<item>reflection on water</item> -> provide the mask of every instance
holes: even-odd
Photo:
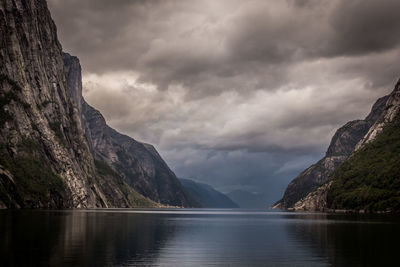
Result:
[[[334,265],[347,266],[367,265],[374,266],[392,265],[397,263],[396,253],[399,247],[397,243],[400,238],[399,218],[383,216],[364,216],[259,212],[215,210],[79,210],[77,211],[0,211],[0,254],[1,266],[18,266],[47,265],[56,266],[65,265],[106,266],[114,265],[165,266],[196,266],[200,265],[243,266],[291,265],[318,266]]]
[[[399,266],[400,261],[398,257],[399,250],[400,226],[400,218],[386,215],[353,215],[335,214],[333,215],[322,214],[318,215],[309,215],[305,216],[304,220],[297,223],[286,224],[289,235],[312,249],[314,253],[322,253],[327,256],[328,261],[331,265],[338,266]]]

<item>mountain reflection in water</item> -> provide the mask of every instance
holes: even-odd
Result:
[[[346,266],[381,266],[397,264],[397,242],[400,238],[400,219],[393,216],[342,215],[234,210],[175,209],[153,210],[123,210],[86,210],[52,211],[23,210],[17,211],[0,211],[0,258],[3,266],[50,265],[54,266],[67,265],[101,266],[120,265],[149,266],[196,266],[200,265],[243,266],[292,265],[317,266],[335,265]]]

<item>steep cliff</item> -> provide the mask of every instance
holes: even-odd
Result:
[[[301,210],[322,211],[331,210],[343,210],[396,211],[400,211],[400,172],[398,166],[400,166],[400,80],[396,85],[394,91],[389,95],[377,101],[384,100],[381,111],[379,116],[375,116],[374,122],[355,147],[352,153],[329,177],[329,181],[306,196],[294,204],[294,210]]]
[[[318,206],[319,210],[327,209],[344,209],[374,211],[400,211],[400,112],[400,79],[394,90],[387,99],[384,111],[367,133],[357,145],[354,153],[332,174],[331,181],[331,185],[328,189],[326,206]]]
[[[377,122],[382,119],[382,114],[386,112],[387,102],[390,96],[386,96],[377,100],[368,116],[363,120],[357,120],[349,122],[339,129],[337,131],[333,137],[324,158],[308,168],[296,177],[288,186],[281,200],[276,203],[272,208],[283,209],[292,208],[295,203],[309,194],[327,181],[329,177],[337,167],[347,159],[355,149],[356,147]]]
[[[95,162],[84,134],[79,111],[68,91],[69,83],[66,78],[61,46],[58,41],[55,27],[45,1],[41,0],[0,0],[0,157],[0,207],[45,208],[123,207],[144,206],[151,206],[156,204],[137,193],[117,174],[100,161]]]
[[[70,96],[74,101],[78,110],[89,146],[95,158],[108,164],[132,187],[141,194],[157,202],[174,206],[195,207],[198,205],[187,193],[177,178],[152,145],[139,142],[130,137],[119,133],[107,125],[105,120],[101,113],[89,105],[82,97],[81,68],[78,58],[72,56],[64,52],[63,57],[67,72],[67,82]]]

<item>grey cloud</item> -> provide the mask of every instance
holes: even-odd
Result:
[[[400,30],[400,21],[398,18],[398,10],[400,10],[400,2],[396,0],[384,0],[380,1],[368,0],[357,0],[355,1],[341,1],[335,10],[330,20],[332,26],[334,31],[331,46],[328,53],[335,55],[359,55],[380,52],[398,47],[400,43],[400,37],[398,33]]]
[[[367,81],[367,85],[370,90],[378,90],[382,91],[382,87],[386,90],[394,85],[397,80],[400,73],[400,67],[398,63],[398,59],[400,56],[400,49],[393,49],[379,53],[374,53],[370,55],[366,55],[355,58],[348,58],[343,64],[336,66],[336,71],[345,74],[344,78],[353,77],[363,77]]]
[[[153,83],[165,90],[173,83],[184,85],[189,92],[188,97],[204,97],[208,95],[215,95],[227,90],[235,90],[242,93],[259,89],[274,90],[285,82],[286,74],[292,63],[320,57],[333,57],[361,55],[373,52],[381,52],[398,46],[400,38],[398,34],[400,23],[396,15],[400,5],[397,0],[371,1],[281,1],[277,2],[255,1],[166,1],[71,1],[49,0],[54,16],[59,25],[68,25],[68,27],[59,27],[61,39],[66,49],[79,56],[84,64],[84,71],[102,73],[112,70],[133,70],[139,73],[142,81]]]

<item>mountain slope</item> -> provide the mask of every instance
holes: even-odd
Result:
[[[113,169],[117,173],[131,186],[138,192],[152,200],[165,204],[176,206],[191,207],[197,207],[196,203],[185,190],[177,178],[152,145],[139,142],[125,135],[119,133],[107,125],[102,115],[83,100],[83,105],[82,109],[85,126],[85,130],[96,158],[109,164]]]
[[[238,208],[238,205],[235,203],[228,197],[224,194],[216,190],[209,185],[202,183],[197,182],[187,179],[183,179],[179,179],[186,190],[192,197],[192,198],[204,208]]]
[[[81,92],[71,95],[71,88],[75,86],[67,76],[72,69],[65,69],[61,46],[57,38],[56,28],[44,0],[0,0],[0,161],[0,208],[79,208],[157,206],[158,204],[138,194],[122,177],[100,160],[95,161],[83,127],[82,114],[75,101],[81,96]],[[81,83],[80,76],[74,82]]]
[[[385,96],[377,100],[368,116],[363,120],[355,120],[349,122],[339,129],[337,131],[333,137],[324,158],[308,168],[296,177],[288,186],[281,200],[276,203],[272,208],[283,209],[291,208],[298,201],[327,181],[329,177],[336,168],[350,156],[360,141],[368,132],[371,127],[381,116],[385,109],[389,96]]]
[[[124,181],[141,194],[154,201],[174,206],[195,207],[196,203],[191,198],[184,189],[179,181],[152,145],[139,142],[128,136],[119,133],[107,125],[105,120],[101,113],[89,105],[82,96],[81,67],[78,58],[63,52],[64,63],[67,71],[68,94],[74,101],[81,119],[82,125],[92,153],[96,159],[105,162],[110,165],[117,174],[124,178]]]
[[[1,130],[0,134],[3,195],[5,190],[14,196],[12,206],[49,206],[76,207],[97,206],[97,192],[91,189],[92,184],[89,179],[95,172],[88,147],[83,137],[82,130],[79,126],[79,119],[71,103],[65,94],[66,86],[60,45],[57,39],[55,26],[44,1],[8,1],[2,0],[0,5],[1,45]],[[41,174],[42,169],[44,176],[53,178],[45,179]]]
[[[328,182],[299,201],[294,206],[294,210],[308,210],[319,211],[341,209],[378,211],[386,210],[400,211],[400,173],[398,167],[400,163],[400,80],[396,85],[394,91],[386,98],[383,111],[356,146],[351,156],[333,172]]]
[[[381,121],[376,124],[363,139],[354,154],[335,171],[332,176],[332,183],[328,191],[327,198],[327,207],[331,209],[348,209],[381,211],[385,210],[400,211],[400,115],[398,111],[399,103],[392,102],[387,105],[388,109],[396,107],[395,112],[386,112]],[[398,84],[396,95],[393,99],[400,100],[400,89]],[[370,134],[376,132],[375,136],[372,139]],[[379,126],[380,130],[376,131]]]

